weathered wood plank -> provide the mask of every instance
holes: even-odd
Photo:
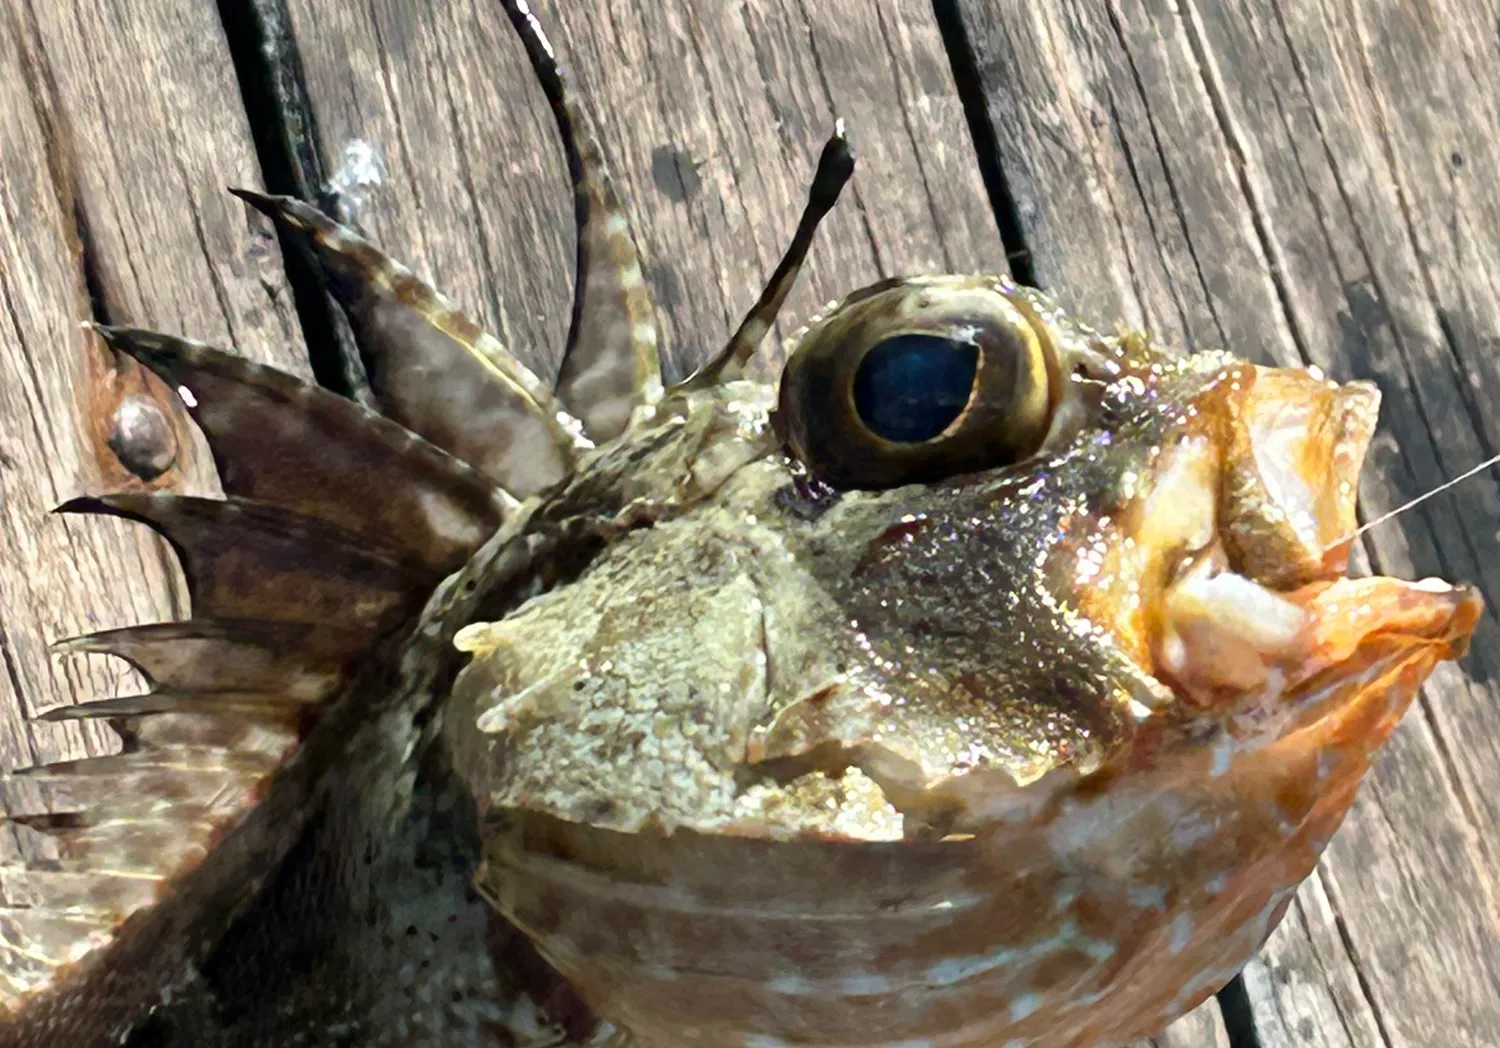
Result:
[[[1265,950],[1244,970],[1244,980],[1260,1040],[1267,1045],[1312,1045],[1333,1048],[1374,1048],[1382,1043],[1378,1018],[1360,985],[1358,971],[1340,939],[1337,917],[1319,878],[1312,879],[1299,894]]]
[[[1485,72],[1496,62],[1495,12],[1479,2],[1420,9],[1355,0],[1316,3],[1126,0],[1106,5],[1060,1],[1023,7],[974,1],[962,4],[1003,164],[1040,281],[1101,324],[1120,316],[1181,344],[1223,345],[1262,359],[1315,362],[1337,377],[1374,377],[1385,391],[1384,424],[1360,490],[1367,514],[1382,513],[1481,459],[1496,444],[1500,307],[1493,276],[1500,247],[1500,209],[1484,178],[1500,158],[1500,101]],[[1263,1045],[1493,1045],[1500,1042],[1500,864],[1500,715],[1496,623],[1488,617],[1463,668],[1439,671],[1389,749],[1299,905],[1247,975]],[[1497,593],[1494,520],[1500,505],[1492,479],[1479,480],[1371,532],[1367,550],[1383,572],[1464,578]]]
[[[1136,1048],[1212,1048],[1230,1048],[1230,1043],[1222,1014],[1215,1001],[1211,999],[1180,1019],[1161,1035],[1142,1042],[1137,1042]]]
[[[91,318],[156,327],[218,342],[293,370],[306,371],[305,355],[275,245],[222,188],[225,183],[259,184],[258,170],[212,0],[166,0],[148,5],[4,1],[0,6],[0,351],[0,641],[6,672],[0,678],[0,769],[77,756],[113,745],[107,730],[26,723],[23,717],[50,706],[136,690],[141,682],[114,659],[53,660],[45,645],[61,636],[178,616],[185,610],[173,558],[146,530],[114,521],[48,517],[49,508],[78,493],[136,486],[211,487],[211,471],[168,390],[133,366],[115,360],[79,324]],[[139,427],[120,455],[113,450],[122,406]]]
[[[224,192],[229,184],[259,185],[259,171],[217,12],[208,0],[160,0],[147,5],[76,2],[26,4],[34,32],[33,59],[52,118],[50,147],[66,166],[63,176],[72,180],[107,314],[113,322],[149,322],[302,369],[304,356],[296,317],[282,279],[279,256],[241,202]]]
[[[825,300],[893,270],[1002,268],[1004,256],[988,209],[941,43],[930,14],[888,4],[834,17],[794,2],[727,5],[707,0],[663,4],[617,0],[608,4],[550,5],[540,9],[564,56],[577,70],[644,252],[647,275],[663,312],[663,337],[677,373],[719,344],[757,294],[792,230],[819,147],[841,114],[865,162],[851,198],[826,227],[786,316],[803,319]],[[385,164],[386,181],[368,189],[359,217],[368,232],[493,326],[524,357],[548,372],[555,366],[566,326],[572,260],[570,202],[551,121],[502,13],[484,0],[451,0],[416,6],[389,0],[354,6],[288,0],[326,169],[337,170],[349,142],[372,143]]]

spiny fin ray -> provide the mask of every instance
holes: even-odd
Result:
[[[145,693],[52,708],[38,715],[37,719],[52,723],[96,719],[111,719],[169,713],[252,714],[268,715],[316,703],[323,696],[315,695],[302,696],[283,693],[245,690],[204,692],[184,692],[162,689]]]
[[[846,136],[844,122],[840,118],[822,152],[809,190],[808,199],[791,242],[760,296],[720,354],[682,383],[682,389],[703,388],[742,376],[744,367],[773,325],[809,251],[818,226],[834,205],[854,172],[855,156]]]
[[[45,720],[104,718],[119,732],[123,752],[18,771],[0,781],[0,1006],[37,1031],[63,1028],[92,1044],[143,1014],[176,973],[190,968],[252,898],[257,877],[276,866],[301,834],[315,787],[365,714],[364,695],[348,683],[357,670],[381,673],[396,650],[395,629],[412,618],[439,582],[501,523],[510,501],[494,482],[399,426],[280,373],[195,344],[132,330],[103,329],[108,341],[161,373],[194,412],[218,463],[228,500],[139,493],[72,500],[61,511],[111,514],[150,525],[174,546],[187,580],[195,620],[130,627],[62,641],[60,654],[108,653],[143,670],[154,690],[46,712]],[[97,986],[99,978],[112,988],[81,1013],[70,1003],[78,985]]]
[[[427,599],[431,573],[396,550],[382,550],[367,537],[351,535],[328,524],[277,507],[241,498],[217,500],[158,493],[135,493],[114,496],[77,498],[59,507],[59,512],[115,515],[147,524],[168,539],[177,550],[187,581],[194,614],[206,618],[246,618],[321,624],[350,624],[379,632]]]
[[[213,451],[225,491],[318,518],[351,532],[376,535],[408,551],[444,575],[455,568],[501,524],[508,496],[471,467],[401,426],[328,391],[281,372],[202,344],[138,329],[95,326],[109,345],[151,368],[181,394]]]
[[[108,654],[123,658],[139,669],[153,685],[179,692],[211,693],[252,691],[286,696],[289,701],[313,701],[331,695],[342,679],[346,657],[362,648],[368,639],[357,631],[334,626],[310,627],[303,623],[248,620],[200,620],[158,623],[101,632],[54,642],[52,649],[56,654]],[[50,718],[66,716],[57,709],[46,715]]]
[[[496,340],[419,278],[371,243],[301,200],[232,188],[232,192],[269,217],[312,251],[327,277],[332,293],[345,309],[370,360],[372,386],[385,414],[464,460],[516,496],[526,498],[570,474],[578,453],[590,445],[581,432],[582,424],[563,409],[549,388]]]
[[[166,898],[179,908],[186,905],[173,879],[195,872],[219,840],[258,804],[271,777],[299,745],[299,718],[283,708],[261,713],[229,709],[209,714],[170,712],[135,716],[122,709],[117,723],[126,748],[122,753],[25,769],[0,780],[4,850],[0,854],[0,1005],[14,1008],[45,993],[58,977],[110,956],[108,946],[133,927]],[[166,971],[191,959],[197,937],[180,924],[188,911],[178,910],[161,928],[166,940],[146,932],[146,955],[133,961],[114,959],[118,972],[143,972],[160,963]],[[226,881],[222,901],[245,892]],[[149,975],[140,988],[149,993],[155,981]],[[294,835],[296,828],[282,822],[283,832]],[[124,997],[110,1003],[133,1008]]]
[[[542,28],[526,4],[508,0],[504,6],[521,39],[553,113],[565,155],[574,194],[577,252],[572,318],[557,386],[560,399],[583,421],[591,438],[602,443],[624,431],[637,407],[655,405],[663,393],[653,305],[643,277],[637,251],[622,204],[608,174],[598,143],[590,130],[577,95]]]

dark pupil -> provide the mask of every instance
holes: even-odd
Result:
[[[954,421],[968,402],[977,370],[979,348],[973,344],[936,336],[911,334],[892,337],[875,345],[862,359],[853,382],[854,405],[861,420],[873,433],[889,441],[901,443],[922,443],[939,435]]]

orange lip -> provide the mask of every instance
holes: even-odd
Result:
[[[1412,582],[1386,577],[1366,577],[1311,584],[1288,596],[1309,612],[1309,622],[1298,642],[1299,657],[1289,662],[1285,691],[1308,716],[1314,716],[1339,697],[1371,698],[1386,694],[1386,714],[1377,718],[1378,738],[1371,741],[1374,747],[1384,741],[1414,695],[1415,688],[1396,687],[1393,677],[1415,675],[1420,683],[1438,662],[1463,657],[1483,610],[1483,600],[1475,589],[1432,580]]]

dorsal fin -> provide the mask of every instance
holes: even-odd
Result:
[[[365,239],[302,201],[240,189],[230,190],[270,218],[311,250],[327,277],[330,289],[347,313],[370,360],[371,385],[386,415],[464,460],[516,496],[524,498],[560,480],[572,470],[577,453],[590,445],[582,435],[582,424],[563,409],[550,389],[495,339],[423,281]]]
[[[159,689],[144,693],[52,708],[39,715],[39,720],[53,723],[97,719],[114,721],[154,714],[238,714],[272,716],[288,715],[302,706],[313,707],[326,695],[302,695],[272,691],[231,691],[187,692]]]
[[[454,565],[490,535],[505,510],[493,484],[399,426],[286,376],[212,350],[145,332],[106,330],[108,339],[160,372],[186,399],[213,449],[229,499],[137,494],[74,499],[62,511],[113,514],[150,525],[178,551],[190,593],[193,620],[130,627],[60,642],[64,655],[103,653],[125,658],[143,670],[153,690],[45,712],[45,719],[104,718],[120,730],[122,753],[27,770],[0,780],[5,825],[0,833],[0,1014],[11,1013],[4,1030],[23,1044],[91,1044],[118,1037],[204,956],[299,837],[315,791],[368,722],[373,691],[355,680],[385,681],[402,632]],[[87,1006],[69,995],[87,986]]]
[[[556,388],[561,400],[583,421],[592,440],[603,443],[623,432],[637,406],[656,404],[663,393],[653,305],[621,202],[606,169],[600,148],[590,130],[575,90],[557,61],[555,52],[529,6],[516,0],[505,0],[504,7],[521,39],[553,113],[565,155],[574,194],[577,252],[572,319]]]
[[[149,683],[179,692],[215,693],[251,690],[281,695],[297,701],[312,701],[331,695],[342,678],[345,657],[368,642],[358,629],[291,622],[202,618],[189,622],[165,622],[125,628],[57,641],[52,649],[59,654],[110,654],[125,659],[139,670]]]
[[[179,392],[209,442],[226,493],[276,505],[357,533],[379,535],[441,571],[451,570],[500,525],[509,496],[470,466],[398,425],[332,393],[265,366],[195,342],[141,330],[95,326],[109,345],[148,366]]]

